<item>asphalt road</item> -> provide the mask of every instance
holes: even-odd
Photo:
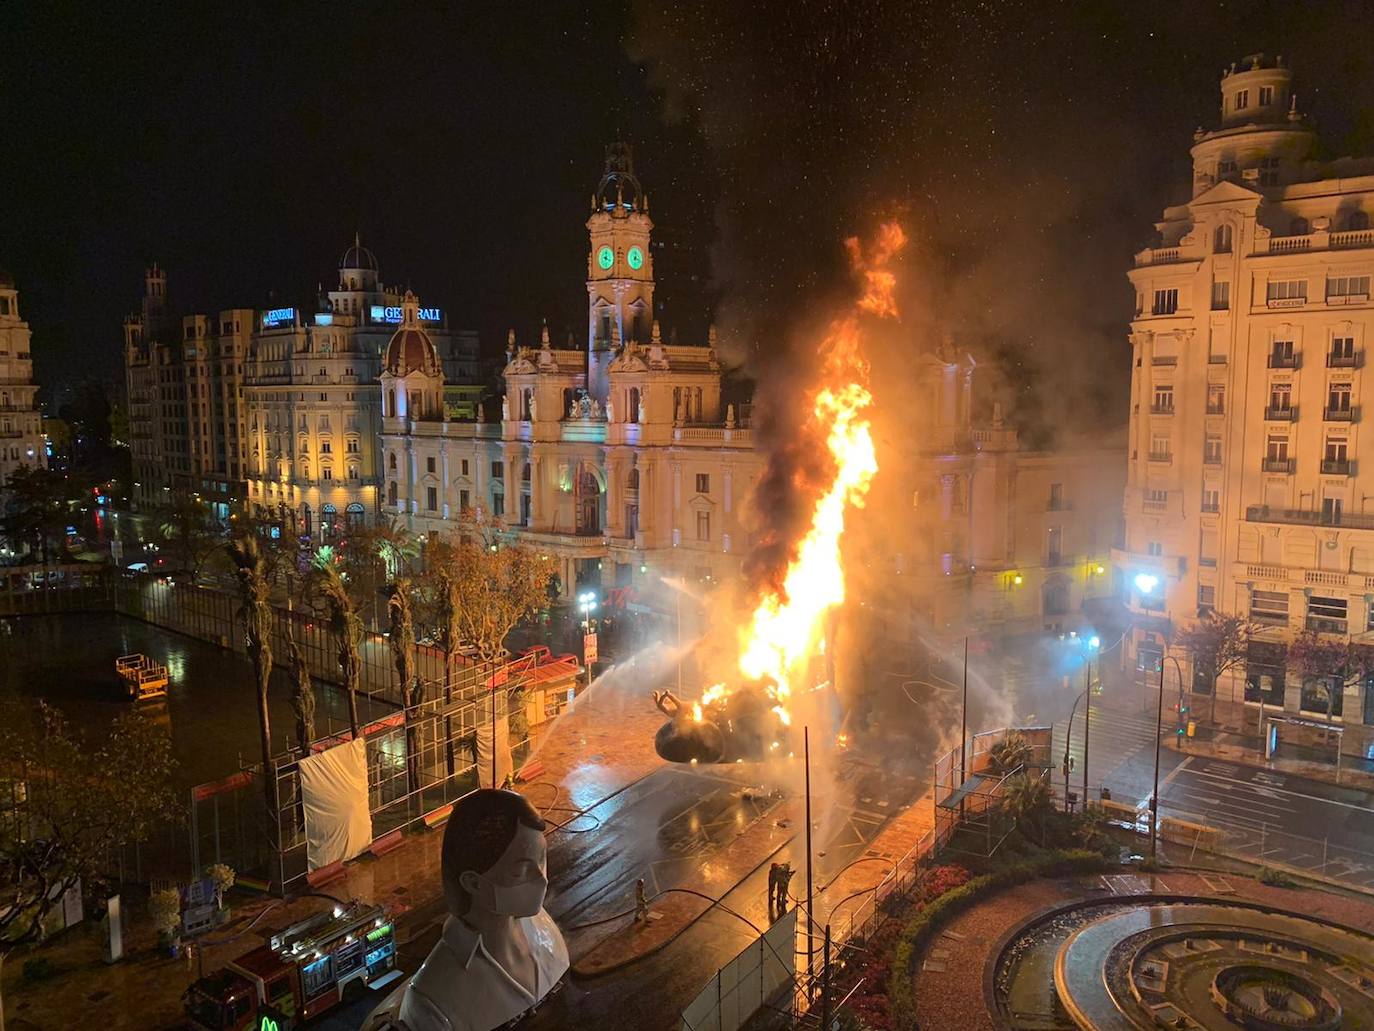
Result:
[[[633,907],[635,879],[644,876],[649,893],[683,885],[704,890],[740,916],[716,908],[706,913],[663,950],[611,975],[584,981],[570,977],[561,991],[521,1025],[524,1030],[642,1027],[648,1031],[675,1027],[682,1008],[703,988],[715,972],[751,942],[766,919],[767,863],[789,861],[798,872],[792,883],[793,895],[804,895],[805,865],[802,822],[777,827],[784,800],[754,798],[748,766],[701,767],[665,766],[592,807],[567,828],[550,832],[548,908],[565,930]],[[854,804],[836,805],[817,829],[815,883],[820,885],[862,855],[887,818],[914,800],[926,786],[925,774],[887,764],[848,762],[840,775]],[[434,945],[446,914],[441,898],[421,904],[399,921],[401,968],[413,973]],[[742,833],[770,835],[777,839],[778,850],[750,870],[731,869],[720,861],[719,853]],[[318,1026],[329,1031],[355,1031],[378,999],[369,996],[334,1012]]]
[[[1161,813],[1225,828],[1230,848],[1265,862],[1282,864],[1316,872],[1368,888],[1374,888],[1374,801],[1367,792],[1207,757],[1185,756],[1160,788]]]

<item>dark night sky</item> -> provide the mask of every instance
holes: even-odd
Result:
[[[1369,3],[992,4],[687,1],[676,3],[392,5],[146,5],[22,4],[10,7],[0,67],[0,108],[6,141],[0,183],[0,262],[19,279],[41,380],[56,387],[88,375],[118,378],[121,316],[136,307],[145,263],[160,261],[179,310],[309,302],[357,227],[379,256],[385,281],[411,286],[498,349],[510,324],[528,339],[545,317],[557,333],[582,324],[586,202],[599,174],[602,145],[617,133],[633,144],[655,218],[663,324],[698,338],[713,308],[733,353],[756,355],[764,376],[805,314],[843,283],[838,241],[890,211],[903,213],[923,252],[929,316],[975,348],[1037,360],[1060,389],[1111,410],[1128,375],[1122,343],[1129,302],[1124,272],[1164,203],[1184,199],[1191,129],[1215,122],[1219,70],[1252,51],[1282,52],[1296,71],[1298,96],[1334,152],[1374,154],[1374,62]]]

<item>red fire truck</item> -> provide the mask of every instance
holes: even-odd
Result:
[[[289,926],[265,944],[194,983],[185,993],[184,1004],[189,1026],[207,1031],[256,1031],[264,1026],[289,1031],[338,1004],[352,983],[379,988],[403,975],[396,969],[395,938],[392,921],[384,908],[355,901],[326,910]]]

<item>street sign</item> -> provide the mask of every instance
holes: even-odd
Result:
[[[598,657],[597,648],[597,633],[591,632],[584,635],[584,663],[589,666],[597,661]]]

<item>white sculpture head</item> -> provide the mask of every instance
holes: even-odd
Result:
[[[543,906],[548,884],[543,820],[524,795],[506,790],[480,789],[457,801],[447,825],[442,848],[442,864],[445,895],[449,910],[456,917],[485,915],[519,917],[537,916]]]

